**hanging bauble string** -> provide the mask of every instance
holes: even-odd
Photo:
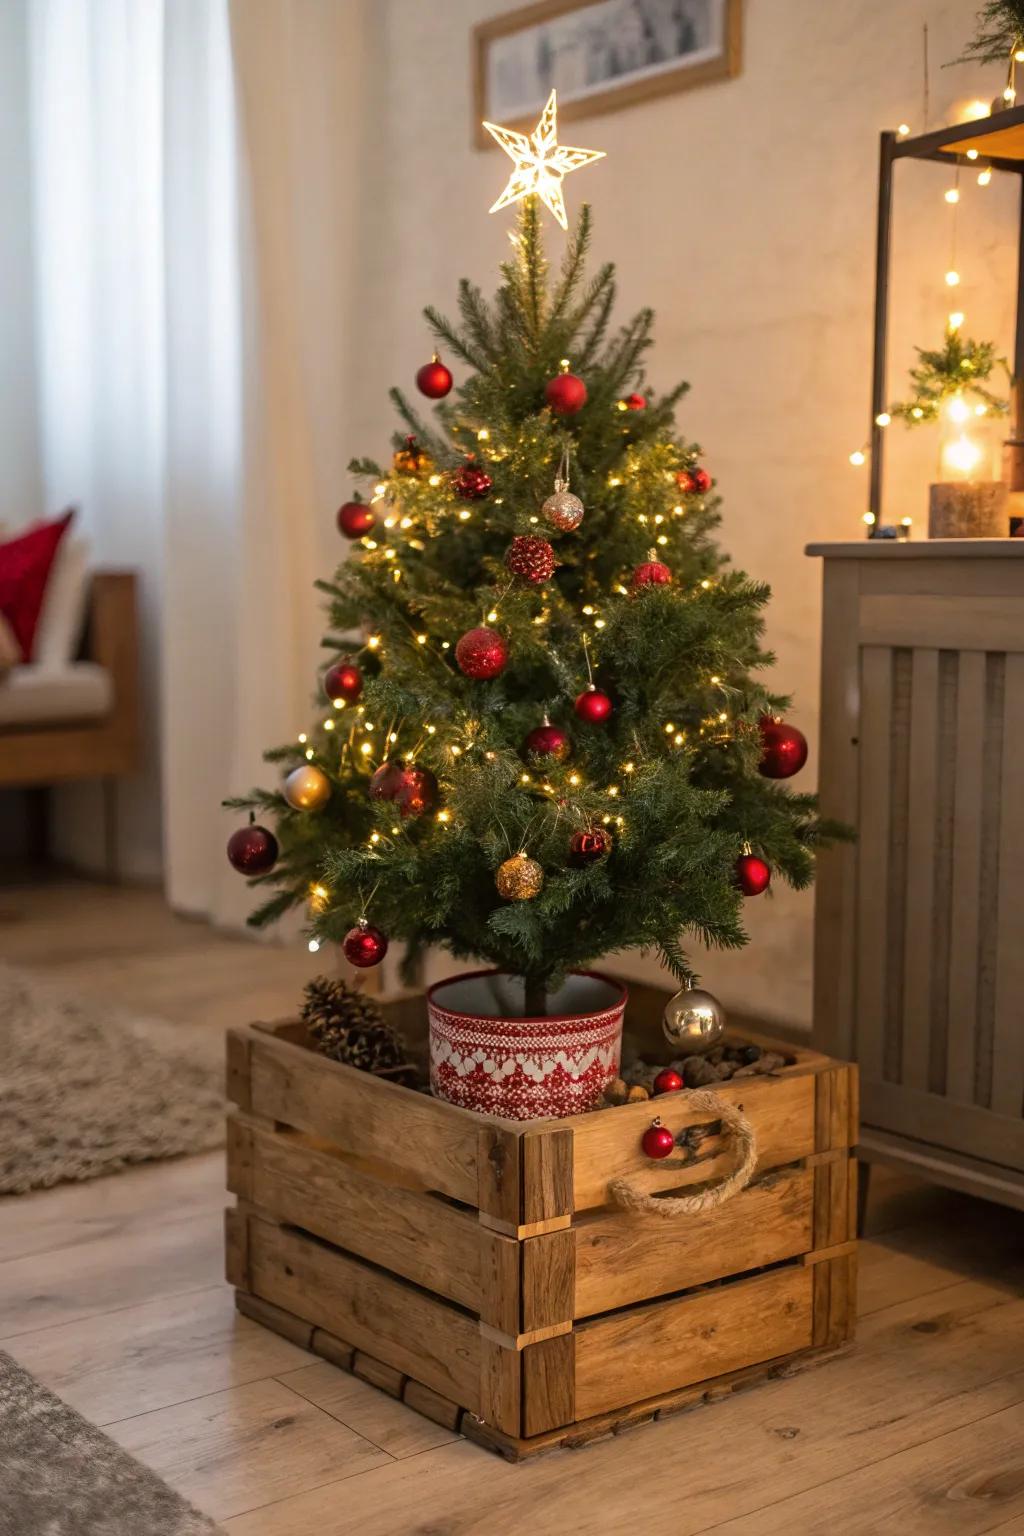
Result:
[[[382,931],[371,925],[364,916],[345,936],[342,946],[345,956],[349,963],[358,968],[369,968],[381,962],[387,953],[388,940]]]
[[[514,537],[505,555],[505,565],[511,574],[533,585],[538,585],[550,579],[556,566],[555,553],[550,543],[544,538],[533,535],[519,535]]]
[[[331,789],[330,781],[322,771],[311,763],[307,763],[293,769],[286,778],[283,789],[284,796],[288,804],[295,810],[312,811],[320,809],[330,799]]]
[[[762,775],[774,779],[785,779],[799,772],[806,762],[808,754],[808,743],[802,732],[797,728],[766,714],[759,722],[762,742],[762,755],[759,766]]]
[[[365,536],[374,528],[376,521],[375,515],[369,506],[362,502],[354,500],[342,505],[337,514],[337,524],[340,532],[346,537],[353,540]]]
[[[349,660],[341,660],[329,668],[324,676],[323,685],[325,695],[330,701],[343,700],[347,703],[354,703],[362,693],[363,681],[361,670]]]
[[[453,382],[452,374],[435,353],[431,362],[423,365],[416,373],[416,384],[422,394],[432,399],[441,399],[450,392]]]
[[[542,504],[541,513],[547,523],[558,531],[574,531],[582,522],[585,510],[582,501],[570,491],[569,466],[569,449],[567,444],[563,449],[558,471],[554,481],[554,492]]]
[[[542,866],[523,852],[519,852],[500,865],[495,876],[495,883],[499,894],[504,900],[519,901],[532,899],[538,895],[544,885],[544,874]]]
[[[669,1000],[663,1012],[663,1032],[667,1041],[684,1054],[695,1054],[710,1050],[720,1041],[725,1029],[725,1014],[719,1001],[704,990],[688,984]]]
[[[255,818],[251,814],[249,824],[232,833],[227,844],[227,856],[233,868],[248,877],[259,876],[270,872],[276,862],[279,852],[278,842],[273,832],[255,823]]]

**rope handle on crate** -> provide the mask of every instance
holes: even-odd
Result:
[[[614,1179],[609,1185],[609,1194],[614,1203],[627,1211],[655,1214],[665,1218],[698,1214],[717,1208],[745,1188],[753,1175],[757,1161],[756,1130],[741,1109],[708,1090],[690,1090],[685,1093],[686,1109],[709,1113],[721,1121],[723,1138],[736,1153],[736,1166],[725,1178],[693,1195],[654,1197],[625,1178]]]

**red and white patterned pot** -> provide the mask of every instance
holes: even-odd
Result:
[[[626,988],[619,982],[596,972],[573,973],[548,1001],[553,1011],[545,1017],[523,1017],[523,979],[494,970],[463,974],[435,984],[427,991],[432,1093],[463,1107],[511,1120],[570,1116],[596,1107],[606,1084],[618,1075]]]

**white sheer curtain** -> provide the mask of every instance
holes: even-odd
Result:
[[[121,793],[121,863],[129,874],[163,873],[172,904],[228,922],[241,920],[250,899],[222,856],[229,824],[218,801],[261,777],[260,749],[304,725],[316,662],[319,616],[310,583],[338,557],[329,513],[344,489],[344,363],[352,314],[351,269],[340,237],[355,195],[364,3],[357,0],[31,0],[29,9],[30,110],[42,481],[48,509],[77,501],[100,560],[138,568],[142,579],[145,625],[144,675],[150,755],[145,774]],[[88,862],[98,823],[92,789],[63,792],[58,834],[66,850]]]

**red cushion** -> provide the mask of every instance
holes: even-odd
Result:
[[[72,519],[73,512],[69,511],[55,521],[39,524],[18,537],[0,545],[0,612],[8,622],[18,644],[23,662],[31,660],[35,635],[46,586],[58,547]]]

